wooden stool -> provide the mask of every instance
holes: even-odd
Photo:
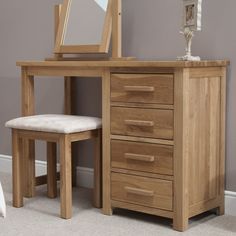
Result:
[[[60,190],[61,212],[61,217],[67,219],[71,218],[72,214],[72,194],[71,147],[71,143],[73,142],[95,138],[95,148],[94,171],[94,205],[99,208],[101,207],[101,149],[102,151],[101,142],[101,119],[93,117],[62,115],[34,115],[36,116],[21,117],[7,122],[6,127],[12,128],[13,170],[13,207],[23,207],[22,174],[22,163],[23,159],[21,158],[23,145],[22,139],[25,143],[31,140],[43,140],[52,143],[56,142],[59,143],[60,149]],[[56,196],[56,152],[50,155],[51,161],[48,157],[48,171],[47,175],[48,181],[48,190],[50,191],[51,197]]]

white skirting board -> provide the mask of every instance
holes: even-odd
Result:
[[[76,168],[76,172],[77,182],[78,186],[89,188],[93,188],[93,176],[94,172],[93,169],[89,168],[82,167],[78,167]],[[227,215],[231,215],[236,216],[236,192],[225,191],[225,211]],[[11,164],[12,160],[11,156],[4,155],[0,155],[0,172],[7,173],[11,173],[12,169],[12,165]],[[36,164],[36,176],[42,175],[46,174],[46,162],[44,161],[38,161],[37,159]],[[59,165],[58,168],[59,170]]]
[[[236,216],[236,192],[225,191],[225,211],[227,215],[231,215]]]

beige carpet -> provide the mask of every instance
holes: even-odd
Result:
[[[11,200],[11,176],[7,174],[0,174],[0,179],[2,183],[7,203],[7,219],[0,218],[0,236],[46,236],[51,235],[56,236],[65,235],[74,236],[72,235],[83,236],[114,236],[150,236],[154,235],[159,236],[172,236],[176,235],[191,236],[227,236],[236,235],[236,217],[230,216],[225,216],[217,217],[213,214],[206,214],[191,220],[189,230],[183,233],[176,232],[171,229],[171,221],[162,218],[134,212],[121,210],[116,210],[113,216],[106,216],[101,213],[99,209],[93,209],[90,202],[91,198],[91,191],[86,189],[73,189],[73,218],[70,220],[64,220],[59,218],[59,198],[51,200],[46,197],[46,186],[37,187],[37,197],[25,200],[25,206],[19,209],[13,208]]]

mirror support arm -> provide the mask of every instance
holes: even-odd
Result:
[[[112,0],[112,58],[121,58],[122,56],[122,3],[121,1],[123,0]]]

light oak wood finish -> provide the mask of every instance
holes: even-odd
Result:
[[[131,136],[153,138],[166,139],[173,140],[173,110],[165,110],[145,109],[129,108],[111,107],[111,133],[117,135],[126,135]]]
[[[137,142],[132,142],[112,140],[111,143],[111,159],[112,161],[111,166],[115,168],[128,169],[147,172],[163,174],[168,175],[173,175],[173,146],[168,146]]]
[[[24,196],[29,198],[34,196],[35,194],[35,164],[34,166],[35,158],[35,142],[32,140],[23,140],[23,165],[22,178],[24,179],[23,184],[23,194]],[[23,67],[22,70],[21,83],[22,109],[22,116],[26,116],[33,115],[35,110],[34,105],[34,99],[35,101],[34,92],[34,77],[29,75],[28,76],[27,69]]]
[[[71,166],[71,144],[70,140],[69,135],[66,135],[62,134],[59,140],[60,152],[60,189],[61,213],[61,217],[65,219],[70,219],[72,216],[72,176],[71,171],[72,173]]]
[[[139,171],[133,170],[123,169],[112,167],[111,170],[113,172],[118,173],[129,174],[127,175],[141,176],[145,177],[161,179],[165,180],[169,180],[173,181],[174,179],[174,177],[170,175],[158,174],[150,172]]]
[[[47,142],[47,193],[49,198],[56,198],[57,196],[57,149],[56,143],[52,142]]]
[[[102,118],[103,136],[102,140],[103,144],[103,163],[102,161],[103,169],[103,213],[107,215],[111,215],[112,213],[111,200],[111,183],[111,178],[110,174],[111,172],[110,167],[111,169],[110,150],[110,74],[109,70],[104,70],[102,80],[102,95],[103,93],[102,100]]]
[[[66,76],[64,78],[64,114],[68,115],[72,115],[75,114],[74,109],[74,103],[73,103],[75,92],[74,93],[75,85],[75,79],[77,78]],[[76,172],[77,158],[72,158],[72,186],[76,187],[75,186],[77,185],[76,180]],[[75,147],[72,143],[72,156],[74,156],[74,153]]]
[[[58,30],[59,26],[59,22],[61,11],[62,6],[61,4],[59,5],[55,5],[54,10],[54,40],[56,44]],[[62,58],[62,55],[60,54],[54,54],[54,61],[55,59],[58,60]]]
[[[72,112],[73,106],[73,96],[72,98],[73,94],[73,86],[75,86],[73,79],[75,78],[69,77],[68,76],[64,78],[64,114],[71,115],[74,113]]]
[[[188,160],[189,156],[188,149],[188,140],[189,138],[188,133],[189,129],[188,124],[188,109],[189,107],[187,103],[189,99],[189,69],[177,69],[175,73],[175,108],[174,131],[174,139],[175,143],[174,148],[174,209],[173,226],[175,230],[183,231],[187,229],[188,225],[189,211],[188,213],[189,201],[188,182],[189,178],[188,173]]]
[[[48,175],[41,175],[43,176],[38,176],[35,180],[35,186],[38,186],[43,185],[48,183]],[[60,172],[57,172],[56,175],[56,181],[59,181],[60,179]]]
[[[174,141],[172,140],[156,139],[141,137],[135,137],[120,135],[110,135],[110,138],[114,140],[119,140],[132,141],[136,142],[151,143],[158,144],[169,145],[173,145],[174,143]]]
[[[97,138],[96,136],[94,139],[94,157],[95,155],[94,162],[94,186],[93,201],[94,207],[98,208],[102,208],[102,191],[95,191],[98,190],[102,190],[102,174],[101,176],[102,170],[102,141],[101,139],[102,135],[101,130],[98,130]]]
[[[224,214],[224,184],[225,150],[225,108],[226,86],[226,66],[230,63],[226,61],[206,61],[194,62],[172,61],[59,61],[31,62],[27,61],[16,63],[26,71],[27,79],[34,75],[43,76],[69,76],[102,77],[102,96],[103,135],[103,214],[112,215],[112,209],[116,207],[172,218],[174,229],[181,231],[187,230],[188,225],[188,218],[212,209],[218,208],[218,214]],[[172,104],[154,103],[149,100],[144,102],[140,99],[131,102],[125,101],[113,101],[111,97],[112,92],[111,77],[114,76],[135,78],[136,73],[138,82],[140,78],[146,78],[155,76],[160,77],[173,75],[173,87],[168,89],[173,91],[173,100]],[[137,187],[148,192],[138,191],[142,194],[151,194],[152,189],[145,189],[146,182],[160,180],[165,182],[172,183],[172,210],[166,210],[141,204],[131,200],[127,202],[111,199],[111,193],[113,186],[111,178],[114,173],[120,181],[122,176],[130,176],[135,179],[143,178],[147,181],[141,186],[128,186],[128,191],[137,191]],[[154,137],[147,137],[138,131],[131,136],[124,132],[126,126],[114,125],[117,130],[120,130],[118,135],[111,132],[112,120],[112,114],[113,109],[121,111],[115,114],[114,120],[119,121],[121,116],[134,123],[140,121],[134,125],[149,124],[141,129],[147,129],[156,124],[156,118],[149,114],[166,114],[162,124],[170,122],[172,132],[168,139],[163,139],[159,132]],[[156,173],[137,165],[128,166],[127,162],[152,161],[154,154],[145,151],[147,146],[161,146],[173,148],[173,163],[172,174],[169,163],[165,171]],[[153,84],[124,84],[126,93],[137,92],[132,90],[137,90],[140,94],[153,92],[154,80]],[[146,153],[126,150],[127,146],[137,143],[143,143],[142,148]],[[126,143],[120,146],[120,150],[113,149],[113,142]],[[112,157],[114,153],[119,156],[115,163],[116,167],[112,166],[114,163]],[[33,105],[34,99],[30,100],[32,93],[26,96],[29,97],[29,106]],[[125,161],[120,161],[120,152],[125,154]],[[137,116],[133,117],[133,111],[137,111]],[[148,199],[150,196],[141,196]],[[134,129],[140,129],[139,125]],[[163,165],[165,160],[163,155]],[[198,173],[203,173],[201,177]],[[140,160],[132,160],[135,158]]]
[[[18,138],[18,135],[17,130],[12,130],[12,144],[13,150],[12,154],[13,158],[12,163],[12,173],[14,173],[13,176],[13,206],[16,207],[22,207],[23,205],[23,191],[22,186],[22,171],[23,171],[22,167],[23,167],[20,159],[21,149],[20,151],[22,145],[21,144],[22,140]]]
[[[116,59],[117,58],[122,58],[122,4],[121,0],[112,0],[112,58]]]
[[[111,78],[111,101],[114,102],[146,103],[169,104],[173,104],[173,94],[174,90],[173,79],[173,75],[169,75],[163,74],[164,75],[156,74],[113,74]]]
[[[171,211],[162,210],[158,208],[149,207],[141,205],[134,204],[125,202],[123,202],[112,200],[111,202],[113,207],[115,208],[119,208],[128,209],[134,211],[141,212],[153,215],[161,216],[163,217],[172,219],[173,217],[173,212]]]
[[[111,35],[112,19],[112,11],[111,0],[108,0],[108,4],[107,9],[105,20],[103,25],[103,29],[101,42],[98,42],[98,44],[92,45],[64,45],[64,42],[67,26],[68,21],[70,13],[71,4],[72,0],[64,0],[61,8],[61,12],[59,22],[57,34],[54,51],[55,54],[66,54],[87,53],[107,53],[109,48],[109,43]],[[56,18],[56,22],[58,21]]]
[[[133,74],[139,69],[141,74],[146,73],[147,67],[149,72],[154,70],[159,71],[164,68],[168,68],[164,71],[175,71],[175,68],[197,68],[206,69],[206,67],[217,67],[223,67],[228,66],[229,62],[224,60],[212,61],[140,61],[136,60],[132,61],[87,61],[83,61],[20,61],[16,63],[17,66],[26,67],[29,69],[36,66],[39,73],[43,69],[39,67],[50,67],[51,70],[55,68],[59,70],[64,70],[69,67],[70,68],[75,68],[78,70],[82,68],[91,70],[97,68],[103,69],[106,68],[112,71],[116,69],[117,70],[124,71],[128,68],[130,70],[134,70]],[[70,75],[66,73],[67,76],[71,76]]]
[[[143,177],[129,175],[114,173],[111,174],[112,187],[111,196],[112,200],[124,202],[132,203],[145,206],[152,207],[164,210],[172,211],[173,206],[172,189],[172,181],[163,180]]]
[[[58,143],[60,147],[60,186],[61,208],[61,217],[65,219],[70,219],[72,216],[72,172],[71,165],[72,161],[71,150],[71,143],[78,141],[95,138],[95,155],[94,177],[95,181],[94,190],[94,206],[101,208],[101,202],[101,164],[101,132],[99,129],[69,134],[64,134],[18,129],[12,129],[13,162],[13,206],[18,207],[23,207],[23,195],[22,188],[23,184],[22,173],[22,166],[23,160],[21,155],[22,143],[22,139],[27,140],[40,140],[47,141],[47,145],[50,145],[47,150],[48,166],[48,175],[47,179],[48,187],[48,196],[51,198],[55,198],[57,193],[56,182],[58,179],[58,175],[56,171],[56,143]],[[42,176],[36,184],[39,185],[45,181],[45,176]]]

